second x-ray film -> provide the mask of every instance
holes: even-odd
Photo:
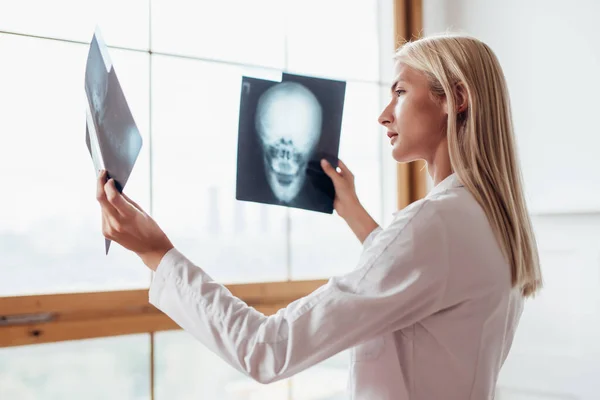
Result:
[[[238,153],[236,199],[292,207],[326,213],[333,213],[334,186],[320,166],[320,159],[324,158],[337,165],[346,82],[289,74],[283,74],[280,82],[248,77],[242,78],[238,136]]]
[[[98,28],[92,39],[88,54],[85,73],[86,111],[86,143],[97,174],[100,169],[106,169],[109,177],[114,179],[119,192],[123,190],[129,178],[142,147],[142,138],[134,120],[112,63],[109,57],[108,48],[104,43]],[[110,245],[110,241],[105,239],[105,250],[107,255]]]

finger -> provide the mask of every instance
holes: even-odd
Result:
[[[106,170],[102,170],[97,180],[97,186],[96,197],[102,208],[102,212],[113,217],[114,218],[118,216],[118,213],[112,204],[108,200],[106,193],[105,184],[107,178],[107,174]]]
[[[108,221],[114,221],[119,220],[123,218],[121,214],[116,210],[112,205],[107,199],[105,203],[101,203],[101,209],[103,217],[104,218]]]
[[[123,226],[119,219],[113,217],[109,215],[104,214],[103,216],[102,231],[103,235],[108,239],[113,240],[117,240],[119,235],[122,231]]]
[[[338,165],[344,175],[353,177],[354,175],[341,159],[338,159]]]
[[[102,215],[102,220],[101,227],[103,236],[109,239],[109,225],[106,214],[104,212],[100,215]]]
[[[321,161],[321,165],[324,171],[334,182],[341,178],[339,174],[333,167],[326,159],[322,159]]]
[[[110,178],[104,186],[107,200],[117,212],[121,215],[126,217],[131,215],[135,213],[135,209],[122,195],[117,189],[115,183],[114,179]]]
[[[102,204],[107,202],[106,195],[104,187],[107,178],[107,174],[106,170],[102,170],[99,175],[97,179],[96,195],[96,199]]]
[[[104,212],[102,214],[102,233],[104,237],[111,240],[114,239],[113,235],[113,231],[110,223],[108,215]]]

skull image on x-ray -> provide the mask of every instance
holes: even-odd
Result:
[[[263,152],[263,159],[267,181],[275,196],[283,203],[290,203],[299,193],[306,178],[306,167],[320,139],[323,114],[322,108],[316,96],[303,85],[295,82],[283,82],[275,85],[269,89],[259,98],[256,111],[255,124]]]

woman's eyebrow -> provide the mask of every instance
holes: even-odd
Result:
[[[406,81],[402,79],[396,79],[392,84],[390,88],[390,92],[393,93],[396,87],[399,83],[406,83]]]

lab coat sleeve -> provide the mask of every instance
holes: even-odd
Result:
[[[378,226],[366,237],[362,244],[363,250],[368,249],[371,245],[375,239],[382,230],[383,229],[379,226]]]
[[[185,330],[232,366],[260,383],[268,383],[290,377],[344,350],[377,336],[409,326],[439,309],[447,276],[446,245],[445,232],[440,220],[428,205],[423,202],[398,215],[388,227],[377,233],[369,247],[364,249],[357,266],[349,273],[332,277],[328,282],[308,295],[293,302],[273,315],[266,316],[235,296],[223,285],[216,282],[201,268],[195,265],[175,248],[167,253],[158,267],[149,291],[149,302],[165,313]]]

